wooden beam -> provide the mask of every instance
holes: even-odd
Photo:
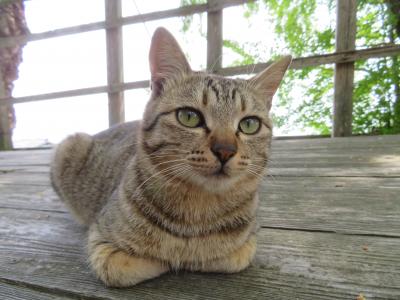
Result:
[[[366,59],[400,55],[400,45],[387,45],[389,46],[375,47],[367,49],[348,51],[344,51],[326,54],[309,56],[310,57],[305,57],[295,58],[290,66],[290,69],[301,69],[307,67],[312,67],[326,64],[345,63]],[[262,63],[223,68],[216,73],[226,76],[231,76],[243,74],[253,74],[261,71],[271,64],[271,62]]]
[[[193,5],[185,6],[174,9],[167,10],[120,18],[110,23],[104,21],[68,27],[50,31],[14,37],[4,38],[0,38],[0,48],[12,46],[18,44],[23,44],[30,41],[34,41],[80,33],[104,29],[114,28],[119,26],[139,23],[143,22],[175,17],[179,17],[201,13],[217,11],[227,7],[236,6],[250,2],[253,2],[257,0],[220,0],[215,2],[211,7],[209,4]],[[105,2],[114,2],[108,0]]]
[[[223,37],[223,10],[215,10],[217,11],[208,12],[207,17],[207,71],[214,73],[218,72],[222,67],[222,59]],[[208,0],[207,4],[211,7],[215,7],[219,1],[215,0]]]
[[[4,105],[8,105],[10,103],[14,104],[32,102],[47,100],[63,98],[81,96],[113,92],[117,92],[134,89],[145,88],[149,88],[149,80],[140,81],[125,83],[108,87],[109,86],[100,86],[88,88],[84,88],[64,91],[48,93],[29,96],[18,97],[14,98],[6,97],[8,98],[0,98],[0,106]]]
[[[306,67],[316,66],[325,64],[329,64],[351,62],[363,59],[400,55],[400,45],[391,45],[389,46],[384,46],[367,49],[342,52],[298,58],[294,59],[290,67],[292,69],[300,69]],[[0,106],[4,105],[30,102],[54,99],[79,96],[120,91],[143,88],[149,88],[149,83],[148,79],[143,81],[138,81],[109,86],[102,86],[78,89],[56,92],[20,97],[13,98],[7,97],[0,97]],[[266,68],[271,62],[243,66],[222,68],[216,73],[226,76],[231,76],[245,74],[251,74],[259,72]]]
[[[352,133],[353,91],[354,75],[354,62],[350,62],[346,63],[338,63],[335,65],[334,86],[333,126],[332,135],[334,137],[350,136]],[[357,0],[337,0],[337,12],[336,35],[336,52],[356,49],[355,48],[356,30],[356,20]]]
[[[123,83],[123,50],[122,31],[122,27],[113,27],[106,30],[106,41],[107,63],[107,81],[109,86],[115,85],[119,85]],[[117,124],[125,121],[124,100],[124,91],[108,91],[109,125],[110,127]],[[122,7],[121,0],[116,0],[110,1],[106,0],[105,4],[106,24],[112,24],[122,17]]]

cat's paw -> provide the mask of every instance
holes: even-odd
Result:
[[[168,271],[168,267],[164,264],[156,260],[137,257],[131,255],[122,250],[117,248],[110,243],[98,239],[99,233],[92,230],[89,236],[89,259],[91,265],[99,279],[103,281],[106,286],[113,287],[125,287],[132,286],[143,281],[156,277]]]
[[[236,250],[228,256],[217,260],[212,261],[206,264],[202,269],[202,271],[207,272],[213,272],[234,273],[239,272],[245,269],[249,266],[253,259],[255,255],[256,251],[256,238],[253,234],[240,248]]]

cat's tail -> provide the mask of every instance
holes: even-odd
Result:
[[[50,174],[51,182],[54,189],[79,222],[85,225],[89,225],[94,219],[97,210],[89,200],[85,198],[82,192],[84,188],[83,183],[84,170],[90,155],[91,150],[94,145],[93,139],[90,135],[82,133],[78,133],[70,136],[60,143],[56,149],[51,165]]]

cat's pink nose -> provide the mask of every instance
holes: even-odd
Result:
[[[218,143],[219,142],[215,143],[211,146],[211,150],[214,154],[220,161],[222,165],[224,164],[237,153],[237,145],[228,143],[230,144]]]

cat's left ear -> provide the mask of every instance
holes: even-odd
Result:
[[[178,43],[171,33],[163,27],[158,27],[154,33],[151,43],[149,57],[152,86],[152,90],[157,94],[161,92],[163,84],[168,80],[180,75],[191,73],[191,68],[185,56]]]
[[[290,65],[292,60],[292,56],[288,55],[290,56],[285,56],[265,69],[265,70],[261,72],[254,77],[249,80],[250,84],[262,94],[265,98],[267,102],[267,109],[271,109],[272,99],[278,88],[281,82],[286,71]]]

